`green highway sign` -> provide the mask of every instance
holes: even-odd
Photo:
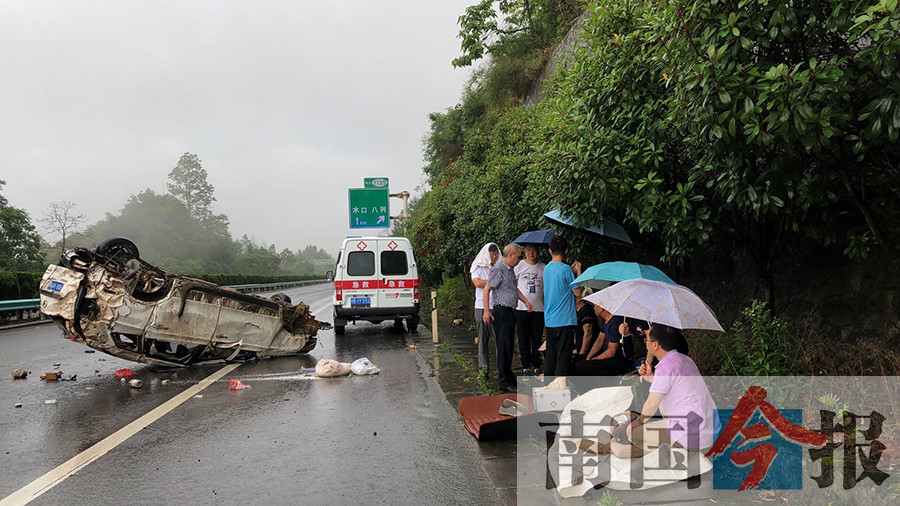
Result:
[[[389,185],[389,180],[385,177],[379,177],[375,178],[364,178],[364,188],[371,188],[388,189]]]
[[[390,228],[390,220],[389,193],[386,186],[382,188],[356,188],[348,190],[350,229],[365,228]]]

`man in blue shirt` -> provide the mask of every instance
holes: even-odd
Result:
[[[581,272],[581,262],[574,262],[571,267],[563,262],[568,248],[567,241],[559,235],[554,235],[551,239],[549,245],[552,260],[545,268],[543,274],[544,306],[544,314],[546,333],[546,357],[544,371],[545,375],[556,376],[567,376],[574,345],[574,333],[577,322],[575,300],[575,294],[580,293],[581,288],[571,289],[570,285]]]

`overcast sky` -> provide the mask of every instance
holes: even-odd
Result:
[[[459,54],[457,18],[476,0],[435,0],[151,1],[56,2],[0,1],[0,178],[8,182],[2,191],[12,205],[25,209],[36,223],[50,202],[72,200],[93,224],[107,212],[118,213],[129,196],[148,188],[164,194],[167,175],[184,151],[198,154],[218,197],[212,211],[229,216],[233,238],[246,234],[258,242],[295,249],[315,243],[334,255],[343,236],[359,234],[348,229],[347,188],[362,186],[364,176],[389,176],[392,191],[414,190],[423,183],[422,139],[429,129],[428,113],[443,111],[457,103],[471,69],[454,69],[449,62]],[[400,200],[392,199],[393,215],[400,211]]]

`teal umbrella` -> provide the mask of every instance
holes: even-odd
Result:
[[[640,278],[673,284],[677,284],[658,268],[648,265],[631,262],[604,262],[590,267],[571,283],[571,288],[588,287],[598,290],[608,287],[612,282],[616,282]]]
[[[572,218],[561,214],[559,210],[554,210],[544,214],[543,217],[552,223],[575,230],[600,240],[616,245],[633,246],[632,241],[623,227],[610,218],[604,217],[602,223],[583,228],[574,226]]]

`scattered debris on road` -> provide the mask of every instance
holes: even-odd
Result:
[[[162,379],[164,380],[161,380],[161,384],[163,385],[167,385],[168,384],[170,380],[166,379]]]
[[[21,408],[23,406],[22,403],[16,403],[15,406],[15,408]]]
[[[239,380],[229,380],[229,389],[232,391],[247,389],[251,388],[251,386],[244,383]]]
[[[114,378],[118,379],[122,379],[131,377],[137,375],[137,372],[130,369],[125,368],[117,370],[114,374]]]
[[[54,382],[59,380],[62,376],[62,371],[53,371],[42,374],[40,378],[45,381],[50,382]]]
[[[322,359],[316,364],[315,371],[318,377],[332,377],[348,375],[351,371],[351,363],[342,363],[335,360],[327,359]]]
[[[142,380],[138,379],[132,379],[128,381],[128,385],[133,388],[142,388],[144,383]]]
[[[55,399],[45,400],[45,405],[55,405],[57,402],[57,400]]]
[[[15,369],[12,373],[12,379],[16,380],[25,379],[27,378],[28,372],[27,370],[21,369]]]
[[[463,322],[463,320],[461,319],[454,319],[451,323],[455,326],[461,326]]]
[[[87,354],[91,354],[95,353],[95,350],[91,349],[88,349],[83,352]]]
[[[370,362],[367,358],[363,357],[355,361],[351,364],[351,372],[356,375],[365,375],[378,374],[380,371],[380,369]]]

